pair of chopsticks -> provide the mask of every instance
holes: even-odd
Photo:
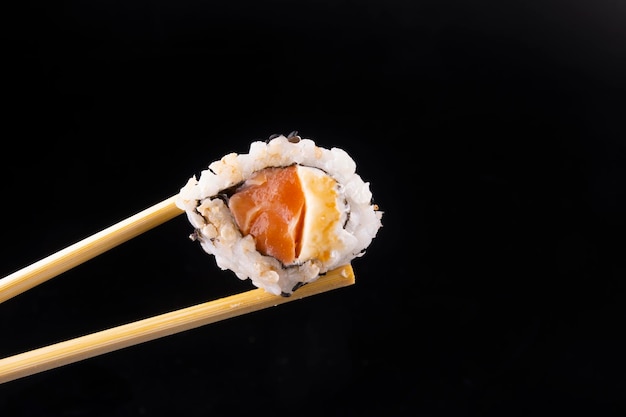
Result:
[[[350,285],[355,283],[353,268],[349,264],[329,272],[323,277],[300,288],[290,298],[273,295],[262,289],[255,289],[122,325],[0,359],[0,384],[141,343],[212,323]],[[183,213],[175,204],[176,195],[163,201],[5,277],[0,280],[0,303],[16,296],[163,223]]]

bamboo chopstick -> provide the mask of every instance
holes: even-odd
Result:
[[[128,218],[26,267],[0,279],[0,303],[18,295],[74,267],[111,249],[116,246],[153,228],[183,213],[175,204],[175,195]]]
[[[352,268],[349,264],[329,272],[314,282],[307,284],[300,288],[290,297],[282,297],[271,294],[262,289],[256,289],[134,322],[40,348],[5,358],[0,360],[0,384],[38,373],[165,336],[288,302],[353,284],[355,280]]]

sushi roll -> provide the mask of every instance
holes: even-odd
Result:
[[[205,252],[214,256],[217,265],[224,270],[231,270],[241,280],[250,279],[253,285],[275,295],[289,296],[301,286],[317,279],[331,269],[348,264],[355,258],[363,255],[381,226],[382,211],[374,204],[369,186],[356,172],[356,163],[344,150],[337,148],[328,149],[317,146],[313,140],[301,138],[295,131],[288,136],[275,135],[266,141],[253,141],[247,154],[231,153],[212,163],[196,177],[191,177],[176,196],[176,205],[185,212],[195,231],[189,237],[199,243]]]

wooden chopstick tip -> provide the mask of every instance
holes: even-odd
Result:
[[[355,275],[351,264],[346,264],[330,271],[325,274],[320,276],[317,280],[302,286],[293,292],[288,298],[294,298],[299,299],[324,292],[356,284]]]

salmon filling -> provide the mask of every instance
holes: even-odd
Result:
[[[229,207],[239,228],[243,235],[252,235],[256,243],[256,249],[261,253],[274,257],[286,265],[294,263],[302,254],[308,257],[329,258],[328,249],[321,251],[316,250],[322,243],[332,241],[331,235],[340,217],[336,204],[336,182],[322,171],[314,168],[292,165],[288,167],[274,167],[261,170],[248,179],[229,199]],[[307,214],[315,218],[306,219]]]

